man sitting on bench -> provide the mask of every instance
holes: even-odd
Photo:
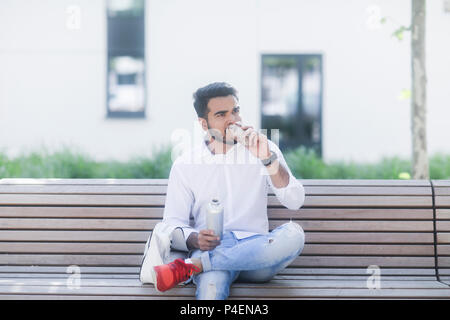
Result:
[[[180,283],[192,279],[197,288],[196,295],[197,299],[226,299],[229,294],[230,286],[234,281],[257,282],[266,282],[292,262],[303,251],[304,241],[304,232],[300,225],[290,222],[282,225],[269,232],[267,212],[267,196],[269,185],[283,206],[295,211],[303,205],[306,194],[301,183],[293,176],[276,144],[250,126],[240,126],[244,131],[239,144],[237,137],[230,135],[228,127],[241,121],[237,92],[234,88],[225,83],[213,83],[197,90],[194,94],[194,106],[202,127],[206,131],[205,140],[180,156],[174,161],[169,178],[163,221],[182,229],[190,255],[189,259],[177,259],[171,263],[157,266],[152,269],[156,290],[165,292]],[[217,195],[223,205],[224,211],[222,240],[206,227],[205,206]],[[194,227],[189,224],[191,214],[194,219]]]

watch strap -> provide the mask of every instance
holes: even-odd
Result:
[[[266,166],[270,165],[273,161],[277,159],[277,154],[273,151],[269,151],[271,152],[271,156],[269,158],[265,159],[261,159],[262,164],[265,166]]]

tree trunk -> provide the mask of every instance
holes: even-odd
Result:
[[[412,33],[411,44],[412,83],[411,116],[412,142],[413,149],[412,162],[412,171],[413,179],[429,179],[429,168],[427,150],[426,119],[426,80],[425,51],[425,8],[426,4],[425,0],[412,0],[412,18],[411,29]]]

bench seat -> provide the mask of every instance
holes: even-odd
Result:
[[[436,281],[435,277],[426,270],[417,269],[414,273],[407,273],[408,269],[397,269],[388,274],[384,274],[380,284],[381,290],[367,289],[366,283],[367,277],[365,270],[348,272],[348,268],[326,273],[317,272],[313,269],[288,268],[285,272],[280,273],[270,282],[262,284],[238,283],[233,284],[230,295],[230,299],[315,299],[323,298],[368,299],[408,298],[427,299],[450,298],[450,291],[448,286],[440,282]],[[19,270],[3,269],[0,275],[0,298],[5,299],[23,299],[27,298],[42,299],[194,299],[195,287],[191,284],[179,286],[167,292],[161,293],[157,292],[152,285],[142,285],[138,278],[138,268],[100,268],[81,270],[80,288],[67,286],[68,275],[65,268],[29,267]]]
[[[449,225],[446,221],[449,216],[450,181],[384,180],[300,180],[307,192],[304,207],[294,211],[284,208],[273,194],[269,193],[268,210],[270,230],[291,220],[300,224],[305,231],[306,241],[302,254],[289,266],[268,283],[233,283],[229,299],[427,299],[450,298]],[[160,294],[152,285],[142,285],[139,280],[139,268],[145,243],[157,223],[162,219],[167,183],[167,179],[0,179],[0,299],[195,299],[195,288],[191,283]],[[79,288],[68,286],[68,266],[79,266],[81,280]],[[371,266],[380,269],[380,289],[367,289],[367,282],[372,273],[367,269]]]

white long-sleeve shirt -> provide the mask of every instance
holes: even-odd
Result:
[[[279,163],[284,166],[289,175],[289,184],[282,188],[277,188],[273,185],[268,170],[258,158],[254,157],[248,149],[240,143],[236,144],[224,154],[213,154],[203,140],[178,157],[174,162],[170,172],[164,211],[164,222],[181,227],[186,241],[191,232],[198,232],[203,229],[207,229],[205,212],[206,206],[213,197],[218,197],[224,208],[224,231],[232,231],[238,239],[257,234],[267,234],[269,229],[267,210],[268,189],[269,185],[280,202],[289,209],[296,210],[303,205],[305,198],[304,186],[293,176],[285,161],[283,156],[277,145],[268,139],[269,148],[277,154]],[[190,225],[190,218],[193,218],[194,224]]]

